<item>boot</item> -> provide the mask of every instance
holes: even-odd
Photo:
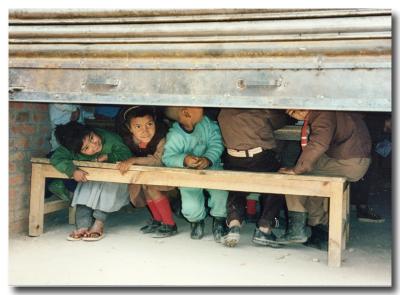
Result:
[[[176,234],[177,234],[177,228],[176,224],[172,225],[165,224],[161,224],[160,228],[159,226],[153,237],[154,238],[163,238],[172,236]]]
[[[214,238],[214,240],[218,243],[222,242],[221,241],[221,237],[227,234],[228,229],[226,223],[226,219],[223,217],[214,217],[213,221],[212,230]]]
[[[329,237],[328,231],[328,227],[325,225],[320,224],[318,225],[309,227],[311,228],[311,236],[304,245],[310,247],[324,251],[328,251],[328,235]]]
[[[152,233],[156,232],[159,227],[161,226],[161,222],[153,219],[152,219],[146,223],[148,224],[140,228],[140,231],[145,234]]]
[[[204,220],[203,220],[196,222],[192,222],[191,225],[191,238],[194,239],[202,239],[202,238],[204,235]]]
[[[357,209],[357,217],[358,221],[362,222],[375,223],[382,223],[386,220],[380,216],[372,210],[372,209],[365,205],[363,206],[362,207],[361,205],[356,207]]]
[[[311,232],[310,228],[306,225],[308,213],[304,212],[289,211],[288,214],[289,218],[289,222],[288,229],[285,235],[278,239],[277,240],[278,243],[283,244],[301,243],[305,243],[310,236],[311,236]]]

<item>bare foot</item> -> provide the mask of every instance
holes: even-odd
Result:
[[[85,235],[86,237],[90,237],[92,233],[97,233],[101,235],[104,231],[104,223],[101,221],[97,219],[96,219],[94,223],[91,227],[87,232]]]

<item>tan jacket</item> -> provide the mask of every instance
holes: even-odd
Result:
[[[218,120],[225,146],[230,149],[242,150],[246,150],[258,147],[262,147],[264,149],[275,149],[277,146],[273,131],[282,127],[286,124],[286,117],[283,111],[264,109],[250,109],[224,108],[219,112]]]
[[[349,112],[321,111],[311,111],[308,118],[310,130],[309,140],[302,152],[294,168],[295,174],[300,174],[312,171],[315,162],[325,153],[328,157],[343,160],[355,158],[369,158],[371,149],[371,141],[368,129],[360,114]]]

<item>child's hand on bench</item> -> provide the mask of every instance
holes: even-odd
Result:
[[[75,181],[80,182],[86,182],[87,180],[86,175],[88,175],[88,173],[82,170],[78,169],[76,169],[73,173],[73,177]]]
[[[293,174],[291,175],[297,174],[294,171],[293,167],[283,167],[281,168],[280,168],[278,172],[284,174]]]
[[[190,155],[187,155],[184,160],[184,162],[185,166],[190,168],[199,169],[201,170],[207,168],[210,164],[209,160],[207,158],[203,157],[198,157]]]
[[[133,157],[129,159],[121,162],[117,162],[117,168],[123,176],[135,162],[135,158]]]

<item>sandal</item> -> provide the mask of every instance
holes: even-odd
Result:
[[[80,233],[76,233],[72,232],[67,238],[68,241],[79,241],[83,239],[86,234],[86,232]]]
[[[104,236],[104,233],[100,232],[89,232],[83,236],[82,240],[85,241],[97,241],[101,240]]]

